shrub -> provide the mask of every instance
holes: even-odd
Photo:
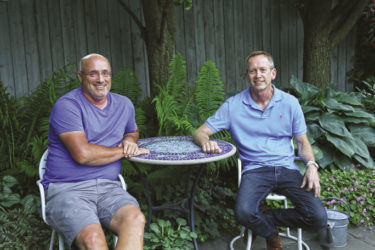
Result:
[[[320,89],[310,84],[301,82],[294,77],[291,80],[292,92],[298,97],[304,113],[308,130],[307,134],[317,160],[322,168],[329,166],[334,169],[339,168],[343,169],[346,166],[351,166],[353,161],[359,163],[367,168],[373,168],[374,164],[373,159],[368,149],[375,148],[375,116],[364,109],[361,99],[354,93],[350,93],[337,92],[329,88],[325,89]]]
[[[192,243],[192,239],[197,237],[197,234],[190,231],[190,229],[187,225],[186,220],[181,218],[176,218],[176,226],[173,225],[171,221],[168,220],[158,219],[156,223],[152,223],[150,226],[151,231],[145,234],[145,244],[144,249],[190,249],[194,248]]]
[[[335,170],[330,171],[324,170],[320,171],[321,189],[321,197],[334,197],[339,198],[346,202],[350,207],[351,211],[350,216],[350,223],[353,225],[358,225],[373,226],[375,221],[375,170],[353,170],[349,171]],[[348,210],[342,202],[334,200],[330,200],[325,204],[332,209],[333,206],[337,206],[338,210],[348,213]]]

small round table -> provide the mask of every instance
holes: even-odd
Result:
[[[218,161],[229,157],[235,154],[236,150],[234,145],[225,141],[219,140],[215,140],[222,150],[221,154],[211,154],[202,152],[201,148],[193,142],[193,138],[190,136],[168,136],[166,137],[157,137],[142,139],[138,140],[138,147],[149,149],[150,153],[146,155],[141,155],[129,158],[132,164],[140,176],[146,191],[148,206],[148,215],[146,227],[148,231],[150,224],[153,210],[163,210],[165,209],[178,210],[186,213],[192,232],[195,232],[194,215],[194,197],[197,185],[203,171],[203,168],[206,163]],[[152,165],[199,165],[199,169],[191,187],[189,182],[192,171],[192,168],[189,168],[186,186],[186,197],[182,201],[177,203],[159,206],[153,206],[152,203],[149,187],[145,178],[135,163],[142,163]],[[195,249],[199,249],[195,237],[193,241]]]

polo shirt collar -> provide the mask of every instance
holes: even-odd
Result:
[[[267,107],[271,107],[275,104],[273,103],[280,101],[282,98],[281,92],[280,90],[276,88],[274,84],[272,84],[273,90],[274,90],[273,95],[270,102]],[[252,98],[250,94],[250,87],[244,92],[245,94],[243,99],[243,103],[252,107],[258,107],[258,106]]]

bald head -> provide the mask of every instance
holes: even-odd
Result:
[[[103,59],[107,61],[108,65],[110,65],[109,60],[105,57],[99,54],[95,53],[92,53],[87,55],[82,58],[81,58],[80,62],[80,66],[79,71],[81,72],[85,69],[86,63],[92,59]]]

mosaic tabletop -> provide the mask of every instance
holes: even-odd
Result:
[[[223,151],[219,154],[215,153],[210,154],[202,152],[202,148],[195,144],[191,136],[170,136],[166,137],[155,137],[138,140],[138,148],[145,148],[150,150],[150,154],[140,155],[129,159],[130,161],[158,165],[190,165],[211,162],[221,160],[230,157],[236,152],[236,148],[230,143],[220,140],[215,140]]]

